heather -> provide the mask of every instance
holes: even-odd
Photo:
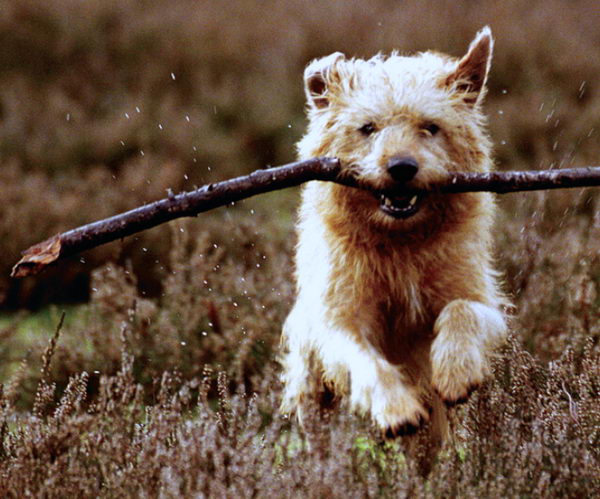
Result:
[[[600,232],[599,195],[592,189],[507,195],[500,199],[501,213],[496,227],[497,263],[514,303],[511,340],[495,361],[493,378],[452,414],[453,437],[445,446],[427,479],[401,453],[401,442],[384,443],[362,418],[338,414],[323,422],[310,418],[305,429],[277,413],[280,393],[277,358],[280,326],[293,300],[291,257],[296,190],[278,192],[161,227],[73,258],[34,278],[12,282],[7,275],[20,250],[52,234],[203,183],[290,161],[303,126],[302,66],[314,57],[338,50],[362,56],[396,48],[405,52],[432,48],[460,55],[479,27],[489,23],[497,41],[486,107],[499,169],[537,169],[598,164],[600,107],[597,19],[592,1],[420,2],[302,2],[74,1],[14,1],[0,9],[0,230],[4,258],[0,278],[0,494],[9,497],[250,497],[591,497],[600,494]]]

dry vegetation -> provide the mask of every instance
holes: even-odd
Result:
[[[280,325],[292,301],[290,259],[295,191],[275,193],[109,245],[62,264],[36,278],[10,282],[7,275],[20,250],[59,231],[162,197],[166,188],[180,189],[293,159],[293,143],[303,131],[301,69],[310,58],[336,50],[363,56],[397,47],[404,51],[433,48],[459,55],[480,26],[490,23],[497,41],[487,108],[500,169],[529,169],[600,164],[600,38],[595,1],[411,1],[341,2],[221,2],[101,0],[10,0],[0,11],[0,243],[4,257],[0,276],[0,301],[6,311],[0,336],[0,495],[4,497],[268,497],[591,497],[600,495],[600,197],[595,190],[515,194],[502,200],[497,232],[498,261],[516,305],[512,339],[495,364],[495,377],[453,414],[454,439],[446,444],[428,480],[402,458],[400,444],[382,444],[363,420],[336,416],[326,424],[310,422],[313,444],[309,450],[297,425],[276,413],[280,389],[276,359]],[[69,309],[57,340],[51,340],[60,318],[56,309],[28,312],[48,303],[90,301]]]

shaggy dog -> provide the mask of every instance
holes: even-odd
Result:
[[[499,289],[497,275],[492,266],[492,221],[495,209],[493,197],[487,193],[404,196],[393,194],[398,186],[422,188],[451,171],[487,172],[493,165],[481,107],[491,59],[493,39],[487,26],[476,36],[464,58],[457,59],[431,51],[408,57],[393,53],[388,57],[378,55],[368,60],[348,59],[340,52],[309,63],[304,76],[308,108],[309,129],[298,145],[300,160],[324,155],[339,158],[347,174],[353,175],[372,190],[363,190],[326,182],[311,181],[304,187],[297,228],[298,242],[296,257],[297,300],[283,327],[285,388],[282,409],[300,413],[307,397],[319,395],[324,403],[347,396],[352,408],[369,416],[387,437],[413,433],[425,423],[431,437],[440,442],[446,431],[446,406],[464,401],[489,373],[489,356],[508,331],[502,310],[506,300]]]

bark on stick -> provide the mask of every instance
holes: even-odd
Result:
[[[339,161],[334,158],[316,158],[273,168],[256,171],[248,175],[204,186],[193,191],[177,194],[94,223],[88,224],[54,236],[25,250],[21,259],[13,268],[11,277],[21,277],[36,274],[53,262],[109,242],[122,238],[180,217],[191,216],[259,194],[298,185],[311,180],[331,181],[351,187],[369,189],[354,178],[344,174]],[[500,193],[535,190],[593,186],[600,186],[600,166],[556,170],[477,173],[458,172],[449,174],[446,178],[430,186],[429,191],[441,193],[454,193],[488,191]],[[418,192],[404,189],[403,193]]]

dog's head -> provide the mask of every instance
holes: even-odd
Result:
[[[368,217],[369,222],[391,228],[406,229],[424,221],[431,212],[447,208],[446,203],[452,203],[449,197],[419,195],[401,196],[393,193],[403,186],[427,189],[429,184],[450,171],[487,171],[490,163],[490,145],[485,130],[481,106],[490,65],[493,42],[490,30],[486,26],[474,39],[466,55],[459,59],[431,52],[406,57],[394,53],[388,57],[379,55],[369,60],[347,59],[340,52],[314,61],[305,69],[305,90],[307,95],[309,124],[308,132],[298,145],[300,157],[327,156],[338,157],[348,171],[376,191],[373,195],[365,191],[343,189],[347,198],[343,200],[353,212]]]

